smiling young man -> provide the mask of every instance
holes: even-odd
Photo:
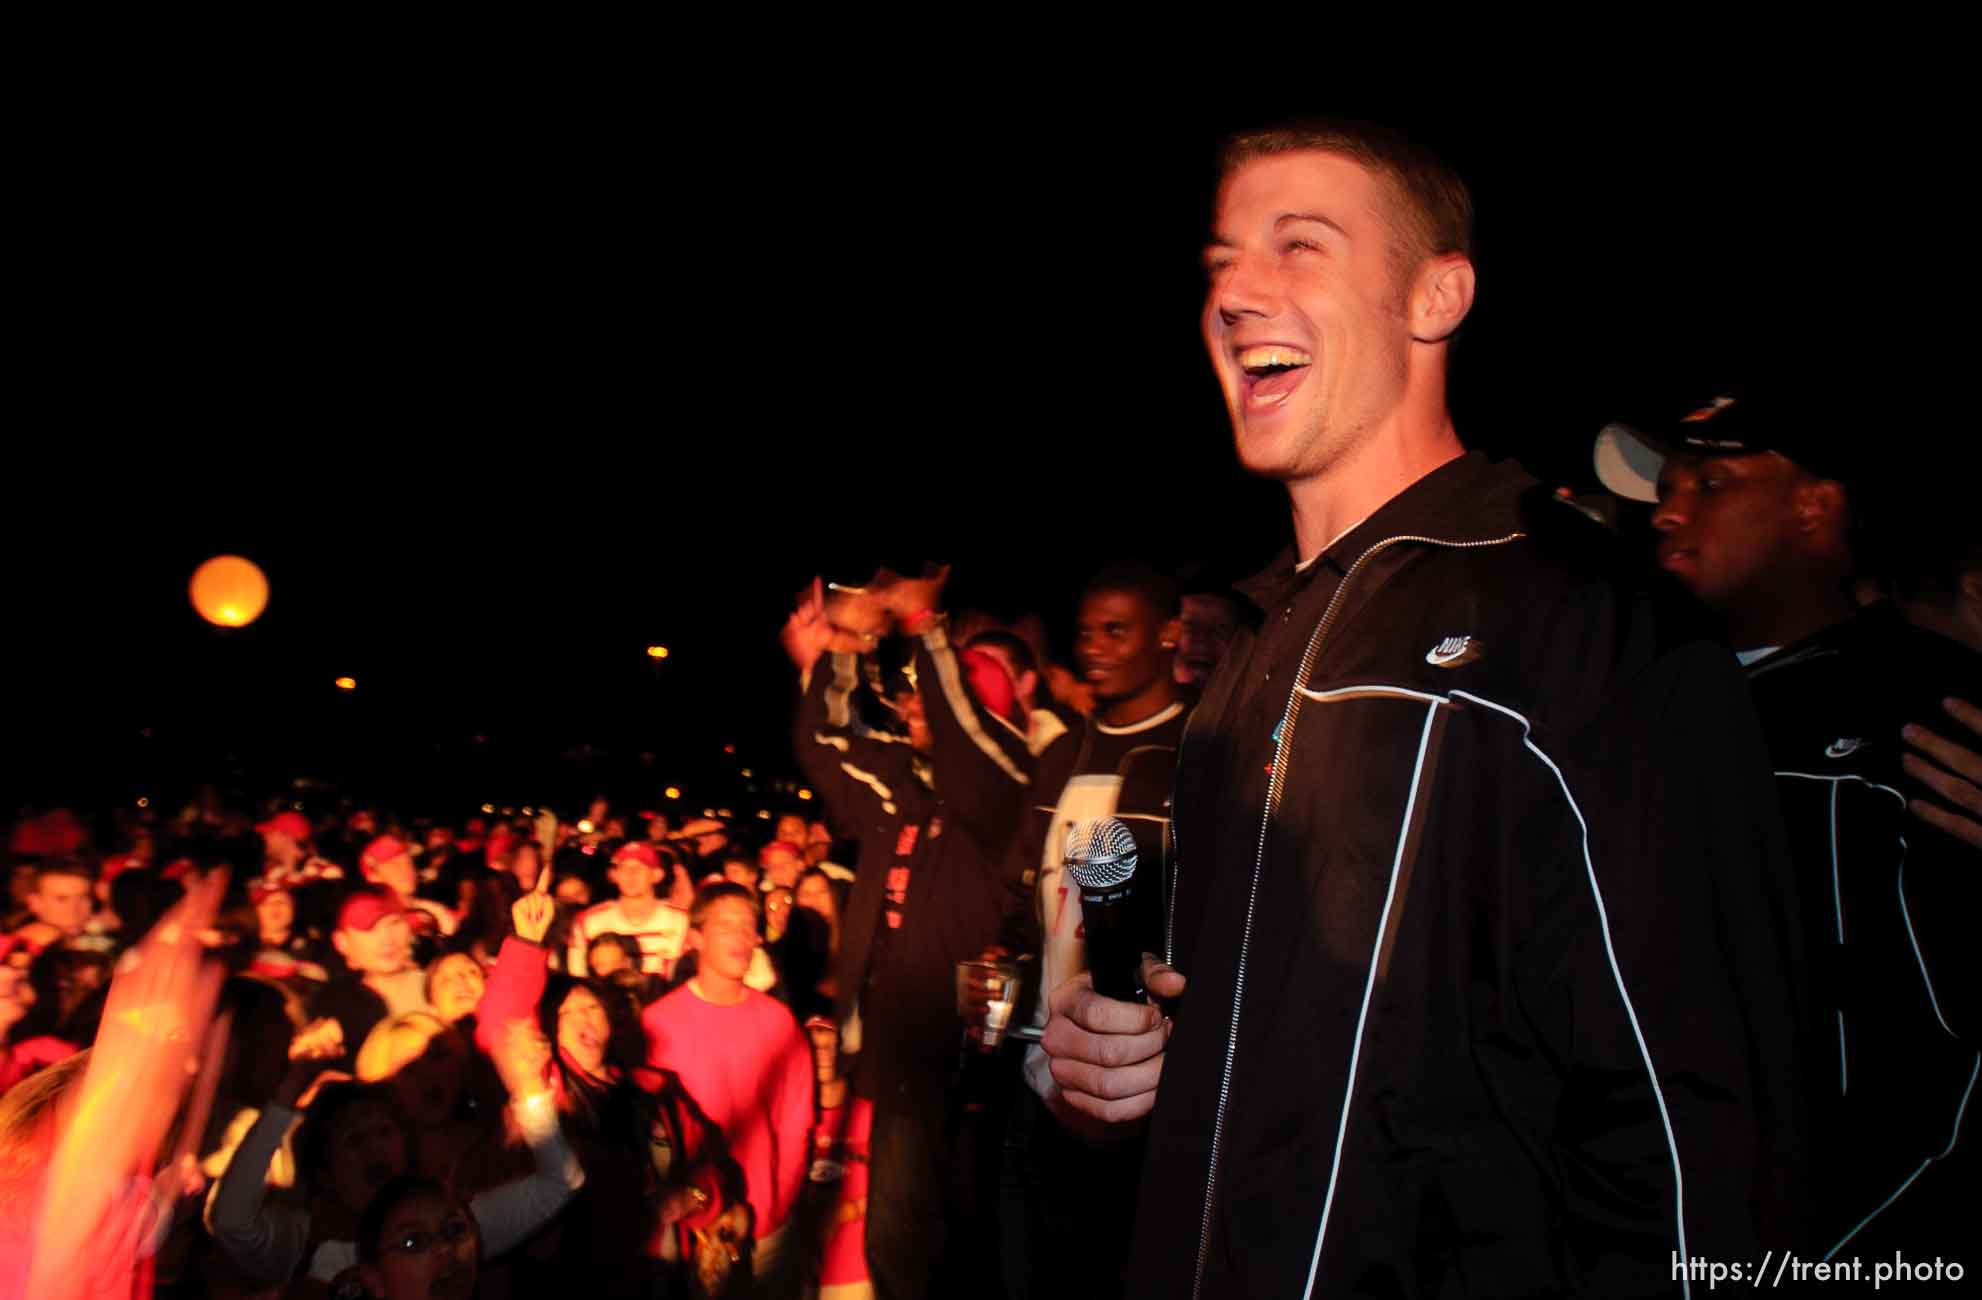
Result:
[[[1074,658],[1081,680],[1093,689],[1097,708],[1091,719],[1074,718],[1041,757],[1038,790],[1050,799],[1031,808],[1021,849],[1028,857],[1023,898],[1009,920],[1002,948],[1038,958],[1036,988],[1051,990],[1087,969],[1079,889],[1063,870],[1067,837],[1080,822],[1119,817],[1136,839],[1138,862],[1134,900],[1149,947],[1161,946],[1171,784],[1186,711],[1172,668],[1181,632],[1177,585],[1144,565],[1118,565],[1097,574],[1085,587],[1076,616]],[[1031,1023],[1013,1031],[1012,1038],[1026,1042],[1023,1073],[1028,1089],[1007,1142],[1008,1179],[1026,1188],[1025,1256],[1029,1270],[1023,1289],[1035,1297],[1075,1296],[1095,1300],[1121,1294],[1143,1148],[1135,1136],[1097,1146],[1092,1140],[1095,1124],[1065,1107],[1038,1041],[1048,1009],[1042,996]]]
[[[752,1212],[758,1277],[780,1272],[785,1229],[810,1160],[810,1136],[814,1113],[814,1070],[810,1041],[784,1005],[745,984],[760,942],[757,900],[752,890],[728,881],[703,887],[691,912],[691,943],[699,957],[695,976],[648,1008],[643,1016],[652,1067],[673,1072],[707,1118],[726,1136],[731,1154],[743,1170]]]
[[[1202,330],[1244,466],[1286,487],[1295,547],[1242,590],[1263,614],[1212,674],[1180,742],[1171,933],[1145,981],[1175,1012],[1100,998],[1084,978],[1056,988],[1043,1043],[1066,1104],[1118,1125],[1150,1116],[1128,1291],[1136,1296],[1679,1295],[1686,1264],[1799,1243],[1801,1017],[1793,900],[1760,739],[1734,666],[1712,641],[1677,631],[1621,579],[1597,530],[1514,465],[1463,450],[1445,400],[1448,353],[1474,299],[1470,198],[1453,172],[1393,131],[1324,122],[1242,136],[1226,148],[1209,244]]]

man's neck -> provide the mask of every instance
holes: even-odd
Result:
[[[1407,424],[1401,411],[1393,420],[1394,428],[1375,432],[1318,476],[1287,482],[1299,561],[1311,560],[1420,479],[1464,453],[1450,419],[1441,402],[1435,411]]]
[[[742,980],[730,980],[708,973],[699,971],[689,982],[691,992],[704,1002],[720,1006],[736,1005],[746,999],[749,990]]]
[[[1176,702],[1174,685],[1167,674],[1145,691],[1130,697],[1106,703],[1101,711],[1103,724],[1114,728],[1129,727],[1155,716]]]
[[[621,895],[620,901],[620,909],[629,921],[640,922],[648,918],[660,904],[660,900],[655,896],[651,894],[642,896]]]
[[[1767,602],[1748,606],[1726,620],[1729,638],[1735,650],[1750,650],[1773,646],[1787,646],[1847,620],[1857,611],[1842,589],[1826,585],[1817,588],[1780,590]]]

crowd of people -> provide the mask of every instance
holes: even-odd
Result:
[[[611,806],[427,821],[282,805],[253,817],[209,791],[175,816],[37,814],[14,828],[13,913],[0,948],[0,1289],[24,1295],[720,1296],[914,1297],[1683,1295],[1713,1267],[1779,1250],[1839,1262],[1881,1251],[1960,1264],[1978,1177],[1962,1129],[1982,1068],[1972,923],[1982,857],[1982,533],[1957,521],[1933,539],[1882,509],[1819,405],[1772,374],[1603,429],[1592,448],[1610,500],[1579,499],[1462,447],[1445,406],[1445,358],[1474,296],[1470,197],[1440,162],[1382,128],[1327,122],[1242,136],[1223,158],[1203,327],[1244,466],[1287,484],[1295,543],[1262,575],[1228,588],[1122,562],[1087,579],[1059,662],[1037,617],[1010,624],[945,605],[946,568],[800,592],[780,637],[792,668],[792,750],[824,817],[778,816],[756,840],[722,818],[620,817]],[[1112,816],[1134,841],[1135,883],[1111,921],[1142,942],[1135,1001],[1096,992],[1068,836]],[[1000,970],[1019,972],[1009,1029],[991,1010]]]

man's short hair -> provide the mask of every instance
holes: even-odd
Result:
[[[690,911],[690,926],[699,930],[704,923],[708,911],[716,904],[726,899],[739,899],[748,905],[755,915],[758,911],[758,900],[754,891],[731,880],[706,885],[699,889]]]
[[[97,877],[97,872],[79,860],[67,858],[57,858],[42,861],[35,866],[32,879],[32,890],[39,893],[46,877],[61,876],[80,878],[94,885]]]
[[[1084,586],[1081,595],[1082,602],[1097,592],[1118,592],[1134,595],[1151,609],[1159,623],[1178,616],[1181,608],[1178,586],[1174,580],[1154,568],[1136,563],[1123,563],[1109,566],[1093,576]]]
[[[1257,159],[1298,152],[1317,151],[1345,157],[1362,165],[1385,183],[1390,192],[1393,235],[1392,256],[1401,281],[1405,281],[1423,258],[1450,253],[1474,256],[1473,204],[1470,192],[1457,173],[1431,152],[1390,127],[1348,119],[1306,118],[1234,134],[1223,142],[1218,153],[1218,178],[1221,183],[1242,166]]]

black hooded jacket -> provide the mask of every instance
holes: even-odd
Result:
[[[1250,586],[1265,622],[1236,642],[1207,687],[1182,741],[1174,815],[1177,867],[1169,901],[1171,960],[1187,977],[1152,1119],[1129,1294],[1153,1297],[1682,1295],[1675,1257],[1727,1262],[1804,1242],[1802,1067],[1813,1022],[1801,988],[1798,907],[1762,740],[1738,670],[1724,647],[1691,633],[1620,579],[1607,534],[1549,497],[1520,468],[1469,453],[1409,487],[1299,572],[1287,557]]]

